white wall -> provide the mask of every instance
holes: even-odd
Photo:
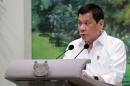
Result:
[[[9,64],[16,60],[22,59],[26,58],[25,59],[31,58],[31,15],[31,0],[0,0],[0,86],[16,86],[13,83],[4,79],[4,75],[7,68]]]

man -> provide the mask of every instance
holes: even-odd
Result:
[[[98,6],[94,4],[88,4],[81,7],[78,12],[78,28],[81,38],[78,39],[71,42],[69,45],[74,45],[74,49],[72,50],[67,51],[65,54],[64,59],[91,59],[91,64],[89,64],[86,66],[86,70],[83,70],[83,75],[87,75],[100,81],[117,86],[121,86],[121,84],[126,67],[126,52],[124,43],[121,40],[108,35],[103,29],[104,25],[104,15],[102,9]],[[76,56],[83,48],[86,43],[87,45],[88,43],[89,47],[88,49],[84,49],[76,58]]]

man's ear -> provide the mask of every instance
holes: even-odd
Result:
[[[104,26],[104,20],[102,18],[99,22],[100,25],[103,26]]]

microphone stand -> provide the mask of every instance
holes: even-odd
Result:
[[[83,48],[75,57],[74,59],[76,59],[76,57],[85,49]]]
[[[88,49],[89,47],[89,45],[87,44],[85,44],[83,49],[73,58],[76,59],[76,58],[84,49]]]
[[[65,51],[56,58],[57,59],[61,57],[64,53],[68,51],[67,49],[66,51]]]
[[[63,54],[69,50],[73,50],[74,49],[74,45],[70,45],[67,50],[66,50],[56,58],[56,59],[60,58]]]

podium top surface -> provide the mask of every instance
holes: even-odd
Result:
[[[55,60],[54,58],[54,60],[22,60],[16,61],[8,67],[8,68],[5,74],[5,78],[12,81],[19,80],[34,80],[38,79],[42,80],[59,79],[77,78],[79,78],[82,70],[83,70],[86,65],[87,64],[91,62],[89,59],[59,59]],[[39,63],[44,63],[46,61],[47,61],[47,62],[49,69],[48,75],[43,77],[36,77],[34,74],[34,67],[35,61],[37,61]]]

